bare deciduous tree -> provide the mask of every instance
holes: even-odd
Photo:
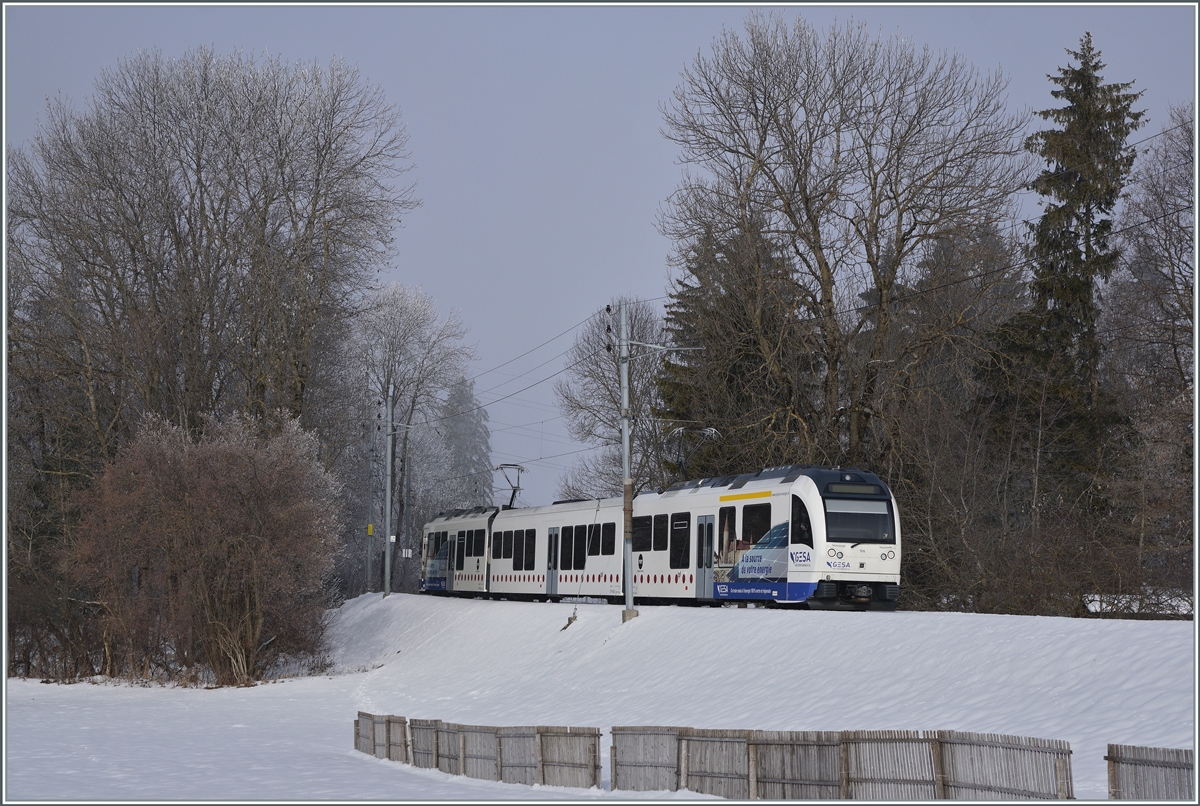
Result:
[[[1101,335],[1105,342],[1107,379],[1120,398],[1130,421],[1130,461],[1115,481],[1118,515],[1114,520],[1126,551],[1121,557],[1121,594],[1143,599],[1142,608],[1151,613],[1161,603],[1156,600],[1188,589],[1192,581],[1194,540],[1192,535],[1194,419],[1194,107],[1190,104],[1171,108],[1169,121],[1136,163],[1129,195],[1119,220],[1122,265],[1104,292],[1105,314],[1101,322]]]
[[[700,172],[686,175],[662,217],[662,229],[681,245],[681,264],[686,250],[706,237],[728,243],[739,233],[758,232],[783,248],[793,265],[799,293],[795,315],[812,323],[821,365],[813,368],[820,381],[808,426],[827,460],[862,461],[869,435],[897,381],[895,372],[929,344],[909,338],[895,323],[897,302],[914,283],[923,245],[1004,219],[1023,177],[1019,137],[1025,121],[1005,111],[1005,78],[980,74],[957,55],[935,54],[898,38],[871,40],[861,24],[835,27],[823,35],[799,18],[790,29],[780,17],[755,14],[747,19],[745,38],[727,31],[714,41],[712,56],[700,55],[686,71],[665,114],[666,136],[680,147],[682,161]]]
[[[331,462],[348,442],[332,418],[312,411],[314,383],[321,405],[338,405],[328,386],[336,372],[336,343],[390,246],[393,228],[418,202],[404,184],[407,134],[397,109],[345,62],[289,64],[278,58],[222,57],[203,47],[176,60],[142,51],[101,74],[85,110],[60,100],[50,103],[35,139],[8,152],[6,240],[10,281],[8,363],[10,413],[22,427],[7,456],[23,488],[10,498],[10,552],[24,548],[28,562],[9,564],[9,588],[29,595],[10,622],[10,646],[43,647],[80,659],[73,667],[86,672],[88,609],[57,571],[72,491],[89,483],[149,412],[198,434],[206,414],[252,412],[267,432],[291,416],[325,429]]]
[[[455,311],[441,319],[431,299],[420,290],[394,283],[373,292],[357,325],[356,338],[368,386],[381,404],[387,400],[389,388],[394,394],[394,422],[397,432],[394,444],[393,465],[396,469],[393,486],[383,504],[392,508],[392,524],[415,526],[405,519],[404,503],[411,473],[411,453],[409,449],[415,430],[431,428],[428,422],[440,417],[443,395],[463,377],[466,364],[474,355],[474,349],[463,342],[466,332]],[[398,537],[393,559],[393,580],[410,579],[412,574],[398,574],[399,548],[419,549],[420,537],[413,527]],[[381,478],[385,456],[382,437],[387,417],[383,414],[378,424],[380,468],[377,472]]]
[[[1169,395],[1193,388],[1194,280],[1195,257],[1194,238],[1194,107],[1190,104],[1170,108],[1170,121],[1137,163],[1131,182],[1132,187],[1119,220],[1123,265],[1108,293],[1114,307],[1122,312],[1123,319],[1111,318],[1112,336],[1122,342],[1125,349],[1137,350],[1144,374],[1141,386],[1147,391],[1160,386],[1167,375],[1171,376]]]
[[[620,418],[621,402],[619,372],[619,305],[625,302],[629,339],[636,343],[631,349],[632,355],[648,354],[629,362],[629,393],[631,440],[631,468],[634,491],[664,487],[670,482],[664,464],[667,434],[673,425],[658,418],[661,400],[657,382],[661,371],[661,356],[649,355],[645,345],[669,345],[669,339],[658,311],[647,301],[619,297],[585,324],[565,359],[569,371],[555,385],[558,403],[571,438],[600,449],[598,455],[578,459],[560,480],[559,495],[565,498],[596,498],[622,495],[623,475]]]
[[[128,420],[148,410],[191,428],[206,411],[284,411],[300,416],[322,329],[355,310],[358,295],[390,248],[391,232],[400,215],[416,206],[411,190],[390,184],[402,171],[407,135],[397,113],[378,88],[363,84],[356,70],[335,59],[327,68],[236,56],[224,58],[202,48],[174,61],[143,52],[100,74],[89,112],[79,113],[61,101],[52,104],[28,154],[19,148],[9,153],[10,242],[16,242],[39,314],[18,320],[23,343],[78,369],[94,441],[109,446]]]

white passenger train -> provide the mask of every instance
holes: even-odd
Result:
[[[624,600],[625,584],[631,584],[635,603],[719,603],[731,601],[761,601],[823,609],[894,609],[899,593],[901,539],[895,498],[877,475],[854,468],[807,467],[791,465],[746,474],[681,482],[661,492],[640,493],[633,501],[632,577],[624,579],[621,498],[561,502],[533,508],[484,507],[443,513],[424,526],[420,592],[528,600],[556,600],[566,597],[602,597],[616,603]]]

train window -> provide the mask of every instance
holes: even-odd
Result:
[[[564,526],[561,530],[561,544],[560,563],[559,568],[562,570],[573,570],[573,527],[569,526]]]
[[[478,557],[482,557],[486,555],[486,530],[482,529],[478,529],[474,531],[474,556]]]
[[[536,547],[536,531],[528,528],[525,532],[525,541],[524,566],[523,570],[530,571],[535,569]]]
[[[502,532],[502,558],[507,559],[511,558],[513,554],[513,532],[511,530]]]
[[[512,557],[514,570],[523,570],[524,566],[524,549],[525,545],[523,528],[513,531],[513,548]]]
[[[492,559],[500,559],[501,557],[503,540],[502,537],[502,533],[493,533],[492,538],[492,551],[491,555]]]
[[[574,530],[574,548],[573,552],[574,564],[573,568],[576,570],[581,570],[585,568],[587,552],[587,535],[588,531],[586,525],[577,525]]]
[[[668,527],[668,515],[664,514],[660,515],[655,515],[653,519],[653,551],[662,551],[667,550],[669,538]]]
[[[601,552],[601,528],[599,524],[591,524],[588,528],[588,539],[587,554],[590,556],[598,556]]]
[[[466,557],[472,557],[474,544],[472,531],[459,531],[458,536],[462,550],[462,554]]]
[[[719,547],[717,564],[725,566],[732,565],[737,562],[738,539],[736,519],[736,507],[720,507],[718,515],[718,533]]]
[[[611,555],[615,554],[615,541],[616,526],[615,522],[610,522],[602,524],[601,555]]]
[[[558,551],[559,537],[556,529],[550,529],[548,533],[548,544],[547,571],[557,570],[558,566]]]
[[[790,543],[794,545],[801,544],[813,547],[813,540],[810,519],[805,505],[798,496],[792,494],[791,526]]]
[[[742,544],[738,547],[745,548],[753,545],[771,529],[771,504],[765,504],[747,505],[743,507],[743,521]]]
[[[457,536],[457,541],[455,557],[455,570],[464,570],[465,552],[465,532],[460,531]]]
[[[670,568],[688,568],[690,564],[690,555],[691,517],[689,512],[683,513],[674,513],[670,516],[671,520],[669,563]]]
[[[651,551],[652,542],[651,538],[652,520],[651,516],[641,516],[632,518],[632,551],[635,553]]]

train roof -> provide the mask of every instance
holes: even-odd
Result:
[[[886,485],[873,473],[852,467],[793,465],[766,468],[757,472],[688,480],[675,483],[658,494],[667,497],[687,491],[705,488],[733,491],[749,485],[760,486],[765,483],[771,486],[790,484],[802,475],[811,478],[819,490],[823,490],[831,483],[861,483],[878,484],[886,491]]]
[[[635,497],[650,496],[666,498],[690,492],[740,490],[748,485],[753,489],[761,489],[765,486],[788,486],[802,475],[811,478],[819,490],[827,490],[830,484],[844,483],[879,484],[882,491],[868,497],[891,496],[885,483],[874,473],[853,467],[795,465],[769,467],[757,472],[693,479],[679,482],[659,491],[643,491]],[[622,498],[617,497],[598,499],[572,499],[534,507],[516,508],[491,506],[448,510],[440,513],[430,523],[490,516],[494,514],[510,512],[524,516],[544,512],[555,512],[591,510],[599,506],[621,506]]]
[[[478,506],[471,508],[465,508],[446,510],[441,512],[430,521],[431,523],[446,520],[481,517],[490,515],[500,509],[495,506]]]

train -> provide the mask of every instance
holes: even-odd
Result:
[[[623,566],[623,499],[611,498],[560,501],[537,507],[480,507],[445,511],[423,526],[419,591],[425,594],[535,601],[559,601],[565,598],[602,599],[615,603],[625,601],[626,585],[631,585],[634,604],[718,604],[760,602],[769,606],[832,610],[895,610],[900,588],[901,536],[896,498],[876,474],[856,468],[786,465],[756,472],[683,481],[658,491],[641,492],[633,498],[631,574],[627,578]]]

